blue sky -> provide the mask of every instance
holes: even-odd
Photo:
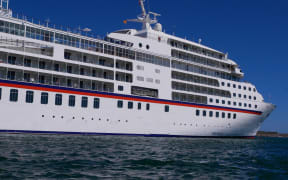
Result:
[[[147,8],[162,15],[159,19],[167,33],[174,33],[178,36],[196,41],[201,38],[203,44],[221,51],[229,53],[230,58],[236,61],[241,67],[245,73],[245,81],[252,82],[263,95],[265,100],[277,105],[277,109],[273,113],[265,122],[262,127],[262,130],[273,131],[278,131],[284,133],[288,133],[288,119],[286,115],[288,98],[288,33],[288,0],[192,0],[182,0],[178,1],[164,0],[146,0]],[[10,0],[10,7],[16,13],[22,14],[42,20],[50,19],[50,22],[59,25],[68,26],[77,29],[79,26],[83,28],[87,27],[92,29],[94,34],[104,36],[108,32],[126,28],[140,28],[140,25],[133,23],[123,24],[123,20],[128,19],[135,18],[141,11],[137,0],[111,0],[107,1],[93,0],[51,0],[47,1],[31,0]]]

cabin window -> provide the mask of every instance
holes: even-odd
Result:
[[[221,113],[217,112],[216,113],[216,118],[219,118],[219,114]]]
[[[133,102],[128,102],[128,109],[133,109]]]
[[[206,117],[206,111],[204,109],[203,114],[203,116]]]
[[[167,105],[165,105],[165,112],[169,112],[169,106]]]
[[[123,101],[119,100],[118,99],[117,106],[119,108],[123,108]]]
[[[222,112],[222,118],[225,118],[225,114],[226,113]]]
[[[231,113],[228,113],[228,119],[232,118],[231,117]]]
[[[0,101],[2,97],[2,88],[0,88]]]
[[[225,104],[225,100],[222,100],[222,104]]]
[[[213,103],[213,99],[211,98],[209,99],[210,103]]]
[[[26,91],[26,103],[33,103],[34,96],[34,92],[32,91]]]
[[[16,57],[12,56],[8,56],[8,63],[14,65],[16,64]]]
[[[48,104],[48,93],[42,92],[41,95],[41,104]]]
[[[31,67],[31,63],[32,64],[30,59],[24,59],[24,66],[27,67]]]
[[[124,89],[124,87],[122,86],[118,86],[118,91],[123,91]]]
[[[216,103],[219,104],[219,99],[216,99]]]
[[[88,97],[82,97],[81,106],[83,108],[87,108],[88,106]]]
[[[150,104],[146,104],[146,110],[149,111],[150,109]]]
[[[236,119],[237,118],[237,114],[233,114],[233,119]]]
[[[75,105],[76,100],[75,96],[71,95],[69,97],[69,101],[68,105],[71,107],[74,107]]]
[[[213,117],[213,111],[210,111],[209,113],[209,117]]]
[[[138,110],[141,110],[141,103],[138,103]]]
[[[11,89],[10,92],[10,101],[13,102],[17,102],[18,100],[18,90],[16,89]]]
[[[62,95],[60,94],[56,94],[55,97],[55,105],[60,106],[62,105]]]
[[[99,109],[100,107],[100,99],[98,98],[94,98],[94,106],[93,104],[94,108],[95,109]]]
[[[196,116],[199,116],[200,114],[200,110],[196,110]]]
[[[7,75],[7,79],[10,80],[15,80],[15,74],[17,74],[13,71],[8,71]]]

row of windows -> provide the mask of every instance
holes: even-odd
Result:
[[[225,58],[224,54],[222,53],[213,52],[207,49],[206,49],[189,44],[174,40],[170,39],[168,40],[171,46],[174,47],[182,49],[193,52],[201,54],[215,58],[222,60]]]
[[[122,100],[118,100],[117,103],[117,107],[121,109],[122,108],[124,107],[124,102]],[[128,109],[133,109],[134,107],[134,103],[130,101],[128,103]],[[171,111],[170,110],[170,107],[167,105],[164,106],[164,111],[167,112]],[[137,109],[140,110],[142,109],[142,103],[138,102],[140,103],[137,103]],[[148,102],[146,105],[146,110],[149,111],[150,109],[150,105]]]
[[[18,90],[16,89],[11,89],[10,92],[10,98],[9,98],[11,102],[17,102],[18,100]],[[32,91],[26,91],[26,103],[33,103],[34,101],[34,92]],[[41,94],[41,98],[40,103],[46,105],[48,104],[49,94],[45,92],[42,92]],[[63,95],[61,94],[56,94],[55,97],[55,105],[57,106],[61,106],[63,103]],[[75,107],[76,101],[76,97],[73,95],[69,95],[68,106],[71,107]],[[88,106],[88,97],[83,96],[81,99],[81,107],[83,108],[87,108]],[[93,108],[95,109],[99,109],[100,107],[100,99],[98,98],[94,98],[93,104]]]
[[[215,77],[230,80],[236,81],[240,81],[240,78],[236,76],[232,75],[229,73],[221,72],[214,70],[203,67],[190,64],[174,60],[173,59],[171,66],[174,68],[186,71],[191,72],[197,73],[213,77]]]
[[[87,40],[78,38],[71,36],[44,30],[38,29],[28,26],[26,26],[26,37],[39,40],[51,42],[88,50],[117,56],[124,57],[129,59],[142,61],[150,63],[167,67],[170,67],[170,60],[165,58],[154,56],[149,54],[139,53],[136,54],[136,51],[131,50],[113,46],[94,41]],[[20,25],[8,22],[0,21],[0,32],[3,32],[16,35],[23,36],[25,35],[25,25]]]
[[[238,98],[242,98],[243,97],[245,99],[247,99],[247,95],[243,95],[242,97],[242,94],[238,94]],[[237,94],[235,93],[233,93],[233,97],[237,97]],[[252,100],[252,96],[248,96],[249,100]],[[255,95],[253,98],[256,102],[257,99]]]
[[[229,64],[225,63],[217,62],[219,61],[212,60],[198,56],[186,53],[180,52],[181,51],[172,50],[172,57],[174,57],[185,60],[209,66],[219,68],[230,71],[234,71],[235,68]]]
[[[202,115],[201,113],[201,111],[200,110],[196,110],[196,116],[200,116],[201,115],[204,117],[210,116],[208,117],[213,117],[215,116],[216,118],[220,118],[220,112],[216,111],[218,112],[209,111],[209,112],[205,110],[202,111]],[[230,119],[232,118],[235,119],[237,118],[237,114],[235,113],[231,114],[233,113],[228,113],[222,112],[221,115],[222,118],[226,118],[226,114],[227,114],[227,118]],[[232,116],[233,114],[233,118]]]
[[[238,105],[240,107],[244,106],[242,107],[247,107],[252,108],[252,105],[250,104],[239,102]],[[232,105],[232,102],[231,101],[227,101],[223,100],[221,102],[224,106],[227,102],[227,105]],[[220,104],[220,100],[219,99],[215,99],[215,103]],[[210,98],[209,101],[210,103],[214,103],[214,99]],[[234,106],[237,106],[237,102],[233,102],[233,107]],[[255,107],[256,110],[258,107],[258,105],[253,106]]]
[[[211,88],[200,86],[189,84],[177,82],[172,81],[172,89],[184,91],[199,93],[203,94],[219,96],[224,97],[231,98],[231,95],[229,91],[222,90],[218,89]]]
[[[219,83],[218,80],[204,77],[188,74],[183,73],[174,71],[172,71],[172,78],[184,81],[186,81],[190,82],[203,84],[208,85],[219,87]]]
[[[238,85],[238,89],[240,89],[247,90],[251,92],[252,90],[252,88],[250,87],[247,88],[247,86],[244,86]],[[237,85],[235,84],[231,85],[231,83],[227,83],[227,85],[226,83],[227,87],[231,87],[232,85],[233,88],[237,88]],[[222,82],[221,85],[224,86],[225,86],[225,82]],[[253,92],[256,92],[256,88],[253,88]]]
[[[10,98],[9,98],[11,102],[17,102],[18,100],[18,93],[19,93],[17,89],[11,89],[10,92]],[[34,92],[32,91],[26,91],[26,103],[33,103],[34,101]],[[49,94],[46,92],[42,92],[41,94],[41,98],[40,103],[46,105],[48,104]],[[63,95],[61,94],[55,94],[55,105],[57,106],[61,106],[63,103]],[[71,107],[75,107],[76,103],[76,97],[73,95],[69,95],[68,100],[68,106]],[[88,97],[83,96],[81,99],[81,107],[83,108],[87,108],[88,106]],[[100,107],[100,99],[98,98],[94,98],[93,104],[93,108],[95,109],[99,109]],[[117,107],[119,108],[123,108],[123,101],[121,100],[120,99],[117,103]],[[133,107],[134,103],[130,101],[128,103],[128,109],[133,109]],[[169,106],[167,105],[165,105],[164,110],[165,112],[169,112],[170,110]],[[141,110],[142,106],[141,102],[137,104],[137,109],[140,110]],[[146,110],[149,111],[150,109],[150,105],[148,102],[146,105]],[[0,98],[1,100],[2,92],[2,88],[0,88]]]

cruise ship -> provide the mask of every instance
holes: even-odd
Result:
[[[109,34],[104,38],[96,38],[89,36],[90,29],[86,28],[75,32],[70,29],[65,30],[51,26],[49,22],[41,23],[23,16],[16,16],[9,8],[9,0],[1,0],[0,19],[0,132],[5,133],[64,134],[149,136],[156,137],[217,137],[254,138],[263,121],[272,113],[276,106],[265,101],[254,85],[243,81],[244,74],[236,62],[230,59],[227,54],[193,41],[188,40],[165,33],[157,19],[159,14],[145,11],[144,0],[139,0],[142,13],[136,18],[124,22],[137,22],[142,23],[142,29],[128,29],[118,30]]]

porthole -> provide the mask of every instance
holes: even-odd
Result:
[[[146,45],[146,49],[149,50],[150,48],[150,46],[148,45]]]
[[[142,48],[143,44],[142,46],[142,43],[139,43],[139,47]]]

